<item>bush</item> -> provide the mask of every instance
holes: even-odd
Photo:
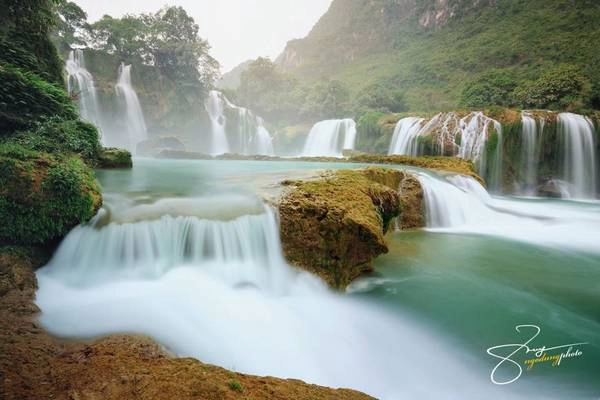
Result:
[[[0,227],[0,244],[25,245],[48,244],[60,239],[75,226],[90,219],[96,212],[101,203],[101,196],[92,170],[83,163],[78,156],[55,156],[30,150],[15,144],[0,144]]]
[[[532,107],[536,108],[565,109],[575,106],[580,106],[589,102],[590,90],[590,84],[588,80],[577,66],[567,65],[562,65],[542,75],[538,80],[528,82],[515,90],[515,98],[520,106],[527,108]]]
[[[63,120],[59,118],[52,118],[48,120],[38,124],[30,131],[18,134],[9,140],[34,150],[47,153],[70,153],[79,154],[83,159],[91,162],[95,162],[101,154],[102,148],[99,141],[99,135],[96,127],[86,122],[79,120]]]
[[[0,135],[5,135],[19,129],[25,129],[50,116],[55,116],[66,119],[78,119],[78,114],[76,108],[65,90],[57,85],[49,83],[36,74],[15,67],[11,65],[0,65],[0,79],[3,83],[0,87]]]
[[[357,125],[357,144],[356,146],[357,150],[368,152],[375,152],[375,144],[384,134],[381,126],[378,122],[385,113],[374,111],[370,111],[362,115],[359,119]]]
[[[366,88],[357,99],[355,108],[358,110],[365,110],[376,111],[384,113],[398,113],[407,111],[408,108],[405,101],[403,93],[398,89],[388,85],[382,84],[375,84]]]
[[[513,92],[517,86],[517,81],[505,72],[499,71],[491,71],[471,81],[465,85],[461,93],[460,106],[470,108],[477,108],[489,106],[512,106],[512,102]]]

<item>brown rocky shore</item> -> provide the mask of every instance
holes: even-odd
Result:
[[[4,400],[47,399],[81,400],[112,399],[284,399],[305,399],[360,400],[373,398],[359,392],[343,389],[333,389],[307,384],[298,380],[251,376],[233,372],[192,359],[172,358],[152,340],[144,337],[128,335],[113,336],[86,343],[82,342],[62,341],[47,334],[36,321],[37,307],[33,304],[37,282],[33,271],[36,266],[28,256],[12,250],[0,253],[0,398]]]

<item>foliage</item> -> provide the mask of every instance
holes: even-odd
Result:
[[[237,392],[242,393],[244,392],[244,389],[241,383],[238,381],[234,379],[227,381],[227,383],[228,387],[232,390]]]
[[[534,81],[528,82],[516,89],[515,94],[518,103],[526,107],[560,109],[564,109],[574,105],[581,105],[585,103],[589,94],[590,88],[590,84],[582,73],[579,67],[571,65],[562,65],[545,73],[538,79]]]
[[[387,113],[398,113],[407,111],[407,106],[405,102],[404,95],[401,91],[391,85],[378,83],[369,86],[362,91],[356,101],[356,107],[360,110],[369,110]]]
[[[307,90],[302,105],[302,114],[313,118],[326,119],[347,117],[346,113],[349,108],[349,92],[345,85],[339,81],[335,80],[322,80],[313,87]]]
[[[73,2],[65,0],[59,0],[56,12],[58,16],[56,26],[52,35],[52,39],[61,52],[70,48],[73,45],[85,46],[86,42],[83,37],[83,34],[88,27],[87,18],[87,13],[81,9],[78,5]]]
[[[461,93],[460,106],[471,108],[479,108],[489,106],[511,106],[513,102],[513,92],[519,83],[509,74],[501,70],[491,70],[484,73],[478,77],[466,83]]]
[[[77,156],[56,156],[32,151],[14,144],[0,144],[0,224],[3,228],[0,232],[0,243],[20,245],[45,244],[61,238],[74,226],[91,218],[101,203],[99,191],[93,172]]]
[[[132,168],[133,165],[131,153],[127,150],[115,148],[106,148],[101,151],[98,159],[97,168]]]
[[[29,127],[49,116],[56,116],[67,119],[77,119],[77,112],[75,107],[64,89],[55,84],[49,83],[34,73],[6,64],[0,66],[0,79],[3,83],[0,87],[0,134],[9,134],[15,130]]]
[[[3,3],[0,15],[0,50],[0,65],[12,64],[17,67],[26,68],[53,83],[62,84],[62,63],[53,44],[49,38],[49,34],[56,25],[56,17],[54,10],[57,0],[8,0]]]
[[[30,131],[21,133],[10,139],[11,142],[17,143],[34,150],[47,153],[71,153],[80,155],[84,159],[93,163],[100,155],[101,149],[97,128],[89,123],[79,120],[65,120],[55,117],[35,125]]]
[[[298,79],[301,84],[308,85],[325,77],[343,82],[350,90],[351,99],[359,97],[363,90],[374,83],[382,82],[402,90],[409,110],[421,112],[456,109],[463,98],[464,91],[488,71],[499,71],[519,85],[538,78],[563,62],[578,66],[585,77],[593,82],[600,82],[600,53],[597,48],[600,35],[600,1],[546,0],[463,1],[447,2],[447,7],[453,7],[452,17],[444,20],[429,19],[434,25],[424,26],[421,19],[432,1],[417,2],[414,7],[403,1],[375,0],[369,2],[334,0],[329,10],[306,38],[290,42],[282,60],[283,70]],[[478,94],[476,87],[471,89],[473,96]],[[480,103],[479,95],[471,98]],[[502,92],[496,92],[496,99]]]
[[[175,81],[190,85],[200,85],[202,90],[207,91],[214,83],[219,73],[219,64],[209,53],[210,47],[207,41],[199,37],[199,27],[182,7],[171,6],[163,8],[156,13],[136,15],[127,15],[122,18],[114,18],[106,15],[100,20],[89,26],[90,44],[96,49],[115,54],[120,58],[128,62],[141,62],[156,67],[165,76]]]
[[[357,126],[357,133],[358,131],[356,148],[361,151],[370,152],[377,152],[376,143],[380,138],[384,137],[382,126],[379,123],[380,119],[386,114],[376,111],[372,111],[363,114],[358,121]]]

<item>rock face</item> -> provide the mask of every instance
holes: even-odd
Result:
[[[281,238],[285,255],[289,262],[314,273],[321,277],[333,288],[343,289],[354,279],[364,273],[372,270],[371,261],[377,256],[388,251],[384,236],[401,210],[401,202],[398,190],[405,175],[402,171],[380,168],[369,168],[362,170],[344,170],[327,173],[317,180],[283,182],[289,187],[279,204]]]
[[[150,339],[137,336],[114,336],[90,343],[81,343],[61,341],[51,337],[35,322],[35,315],[39,311],[33,302],[37,283],[31,260],[22,250],[0,249],[0,398],[8,400],[49,399],[67,400],[82,399],[135,399],[139,400],[170,399],[202,399],[209,400],[234,399],[365,400],[373,398],[355,391],[342,389],[331,389],[305,383],[300,381],[251,376],[232,372],[191,359],[174,359]]]

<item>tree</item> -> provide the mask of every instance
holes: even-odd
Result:
[[[533,107],[540,108],[561,109],[588,104],[591,90],[591,86],[589,81],[581,71],[579,67],[573,65],[563,64],[547,72],[536,80],[527,82],[515,90],[515,98],[518,104],[524,107]]]
[[[304,100],[303,114],[310,118],[338,118],[347,117],[348,110],[349,92],[342,82],[335,80],[323,80],[308,90]]]
[[[397,113],[407,111],[407,106],[405,102],[403,93],[399,89],[383,83],[379,83],[369,86],[363,90],[357,99],[355,107],[358,110],[366,110],[377,111],[385,113]]]
[[[87,18],[87,13],[81,9],[78,5],[70,1],[60,0],[57,5],[56,11],[58,16],[55,30],[52,35],[52,39],[60,50],[70,49],[73,44],[80,45],[86,45],[86,43],[82,36],[84,31],[86,31],[88,27]]]
[[[504,71],[492,70],[467,83],[462,90],[460,104],[462,106],[471,108],[491,106],[510,106],[513,102],[513,92],[517,86],[517,81],[511,76]]]

